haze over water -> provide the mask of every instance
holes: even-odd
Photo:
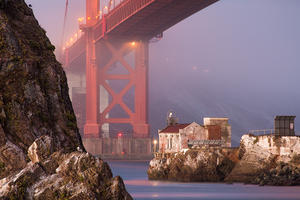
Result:
[[[157,133],[157,129],[165,127],[165,116],[168,110],[174,110],[182,123],[195,121],[202,124],[202,117],[229,117],[232,126],[233,144],[238,145],[241,135],[249,130],[258,129],[269,129],[273,127],[273,116],[278,115],[295,115],[300,117],[300,92],[299,88],[300,82],[299,76],[300,72],[300,27],[299,23],[300,15],[300,0],[221,0],[178,24],[166,31],[162,40],[156,43],[150,43],[150,83],[149,98],[150,110],[149,117],[152,133]],[[26,0],[27,3],[31,3],[35,14],[41,25],[46,31],[52,42],[59,48],[62,30],[65,1],[59,0],[44,1],[38,0]],[[85,0],[70,0],[69,5],[69,13],[67,24],[66,37],[68,38],[74,34],[78,28],[77,18],[85,15]],[[296,118],[296,131],[299,133],[300,119]],[[69,80],[69,84],[78,85],[79,80]]]
[[[263,186],[236,184],[205,183],[181,183],[157,181],[148,181],[147,176],[148,161],[108,161],[114,176],[119,175],[123,178],[127,189],[134,199],[139,200],[193,200],[197,199],[202,200],[273,200],[300,200],[300,187],[277,187]]]

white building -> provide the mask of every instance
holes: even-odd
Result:
[[[158,130],[159,138],[159,152],[165,153],[176,152],[189,148],[189,144],[203,145],[206,144],[210,146],[212,145],[217,146],[215,145],[226,147],[231,147],[231,127],[228,123],[228,118],[204,118],[204,125],[200,125],[195,122],[188,124],[170,123],[167,127],[162,130]]]

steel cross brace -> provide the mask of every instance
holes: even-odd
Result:
[[[148,76],[145,74],[139,78],[141,71],[138,66],[133,67],[125,61],[124,56],[129,51],[134,51],[135,53],[136,60],[140,60],[137,57],[144,59],[145,56],[139,56],[143,54],[139,52],[140,46],[143,46],[143,42],[138,42],[133,46],[128,43],[124,43],[118,50],[109,40],[106,40],[101,44],[106,46],[106,49],[110,51],[112,55],[108,63],[99,69],[99,73],[98,75],[99,79],[98,84],[107,90],[107,91],[111,96],[113,100],[109,104],[103,111],[100,115],[99,121],[100,127],[106,123],[127,123],[133,126],[135,136],[140,137],[148,137],[148,128],[147,119],[139,119],[139,109],[134,112],[123,102],[123,96],[134,86],[138,86],[140,78]],[[108,114],[118,103],[124,111],[128,114],[129,118],[107,118]],[[129,83],[122,89],[120,93],[116,93],[111,87],[108,83],[109,80],[129,80]],[[128,74],[107,74],[108,71],[116,62],[120,62],[128,72]],[[140,100],[134,103],[144,104],[144,107],[147,107],[147,102]],[[137,128],[135,127],[146,127],[145,130],[139,131],[142,128]],[[135,90],[135,96],[139,95],[138,91]],[[136,65],[139,65],[140,62],[136,61]],[[135,105],[135,108],[140,107]],[[147,88],[144,89],[147,90]]]

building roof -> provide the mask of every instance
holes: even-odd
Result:
[[[187,123],[189,124],[180,124],[170,125],[165,128],[158,133],[179,133],[179,130],[182,129],[183,129],[191,124],[192,123]]]

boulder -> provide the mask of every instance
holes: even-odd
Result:
[[[0,197],[4,199],[71,199],[90,199],[117,200],[121,199],[130,200],[132,199],[126,190],[123,182],[120,177],[113,177],[110,169],[107,163],[100,159],[95,157],[88,153],[76,151],[68,153],[63,152],[63,151],[51,152],[54,146],[50,137],[46,136],[42,136],[35,141],[29,148],[28,154],[31,159],[31,162],[26,163],[24,168],[15,174],[0,180]]]
[[[8,140],[5,144],[0,147],[0,177],[4,177],[8,175],[16,172],[22,169],[26,166],[26,156],[20,148],[14,144],[9,141]]]
[[[47,136],[42,136],[33,142],[33,144],[29,147],[28,152],[28,156],[33,163],[40,162],[42,162],[48,158],[54,151],[54,147],[53,140],[51,137]]]

